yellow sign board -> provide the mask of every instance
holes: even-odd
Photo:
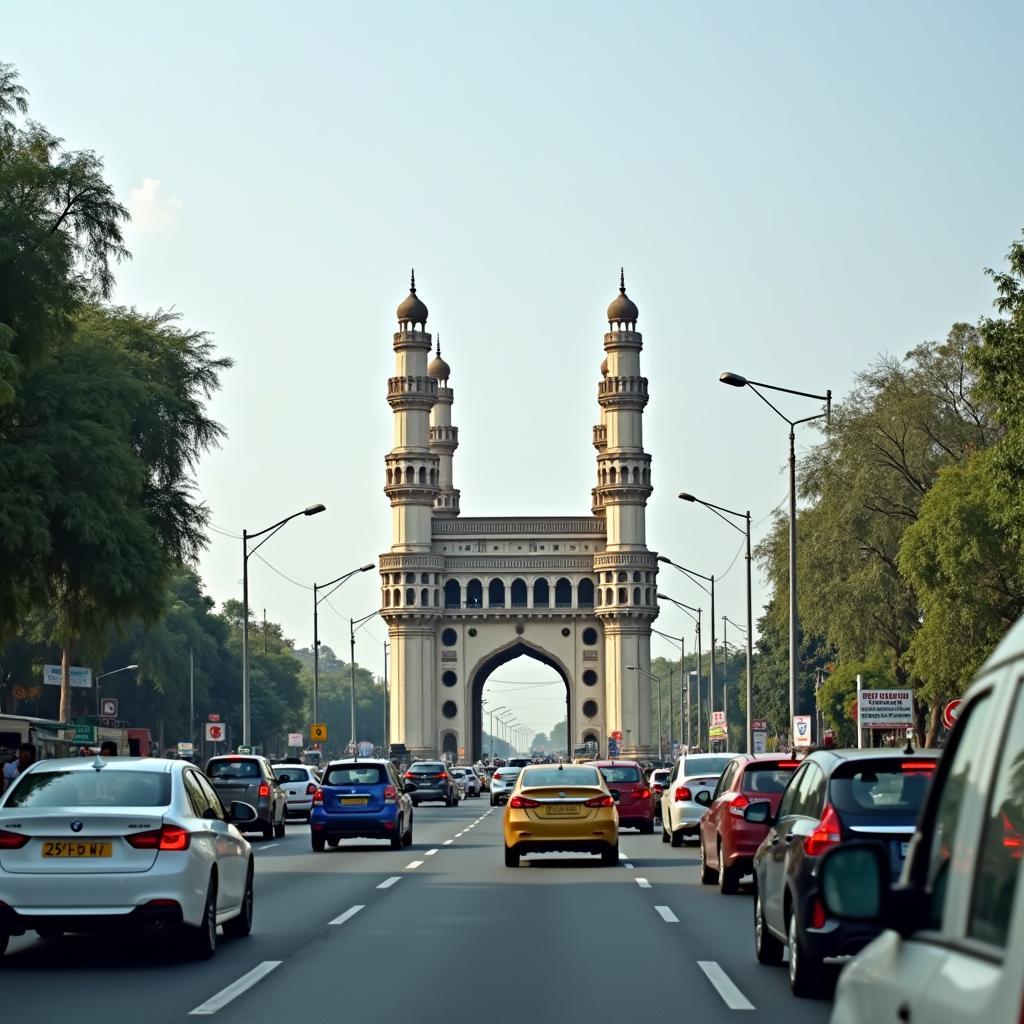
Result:
[[[727,731],[725,725],[712,725],[709,730],[709,739],[723,739],[727,738]]]
[[[310,727],[310,740],[316,742],[322,742],[327,740],[328,736],[327,727],[326,723],[312,723]]]

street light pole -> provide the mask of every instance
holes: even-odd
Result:
[[[671,565],[686,576],[710,597],[711,631],[711,651],[709,681],[709,700],[710,710],[714,711],[715,695],[715,678],[716,670],[715,657],[716,647],[715,624],[715,575],[708,576],[682,566],[666,556],[658,556],[658,561]],[[710,590],[698,581],[703,580],[710,584]]]
[[[96,675],[95,679],[96,691],[96,716],[101,718],[100,713],[101,708],[100,701],[100,680],[112,675],[127,671],[137,670],[140,667],[136,664],[131,664],[115,670]]]
[[[693,607],[678,601],[663,593],[658,592],[656,596],[660,600],[668,601],[684,612],[696,625],[697,705],[697,746],[700,747],[701,691],[701,672],[702,638],[701,629],[702,609],[698,607]],[[687,746],[690,747],[690,700],[689,685],[687,684],[686,696],[687,712]],[[682,641],[680,637],[681,651],[681,663],[684,666]],[[712,665],[715,660],[712,653]]]
[[[358,752],[356,736],[356,705],[355,700],[356,696],[355,681],[355,631],[380,613],[376,610],[357,620],[350,619],[350,742],[354,753]]]
[[[287,523],[299,516],[311,516],[326,510],[325,504],[317,503],[290,515],[263,530],[251,533],[243,528],[243,567],[242,654],[242,745],[251,745],[251,706],[248,635],[249,600],[248,591],[248,558]],[[248,546],[249,541],[258,537],[264,537],[250,552]]]
[[[770,408],[789,425],[789,557],[789,696],[790,730],[796,713],[796,698],[798,671],[799,635],[799,618],[797,598],[797,550],[796,521],[797,511],[795,437],[795,426],[823,418],[830,422],[832,392],[829,388],[824,395],[799,391],[750,380],[737,373],[723,372],[719,378],[722,383],[735,387],[748,387]],[[760,388],[823,401],[826,405],[826,412],[796,420],[791,420],[760,392]]]

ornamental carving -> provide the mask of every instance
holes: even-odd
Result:
[[[582,534],[604,537],[606,533],[606,523],[602,520],[593,518],[565,519],[461,519],[453,521],[434,521],[433,526],[434,536],[468,535],[480,535],[531,534],[539,536],[562,536]]]

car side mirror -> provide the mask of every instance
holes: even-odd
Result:
[[[230,805],[228,813],[230,821],[235,824],[244,824],[253,822],[258,819],[258,814],[255,808],[250,804],[240,801],[233,801]]]
[[[767,801],[755,801],[747,805],[743,811],[743,819],[751,823],[769,825],[773,823],[771,811],[771,804]]]
[[[694,798],[694,802],[706,807],[710,806],[712,800],[712,796],[710,792],[706,790],[702,790],[697,792]]]
[[[612,798],[615,803],[620,803],[621,795],[619,791],[615,790],[616,791],[611,791]]]
[[[850,841],[826,852],[819,866],[819,883],[823,905],[830,916],[853,921],[880,923],[883,917],[883,907],[891,886],[891,872],[888,852],[882,844],[870,841]]]

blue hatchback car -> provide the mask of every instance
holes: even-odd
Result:
[[[410,797],[403,792],[403,787],[392,764],[387,760],[351,758],[329,762],[324,771],[320,786],[314,795],[310,821],[312,850],[322,852],[327,844],[335,848],[342,838],[387,838],[393,850],[411,846],[413,838],[413,806]]]

